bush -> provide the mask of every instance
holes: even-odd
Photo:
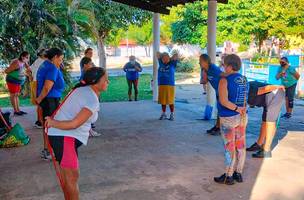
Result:
[[[0,74],[0,92],[7,92],[6,89],[6,85],[5,78],[3,74]]]
[[[187,58],[183,59],[179,62],[178,63],[176,69],[177,72],[191,73],[198,70],[199,69],[198,58]]]
[[[261,54],[258,53],[257,52],[251,60],[252,62],[265,63],[275,64],[279,64],[279,58],[277,57],[273,57],[269,58],[269,56],[265,56]]]

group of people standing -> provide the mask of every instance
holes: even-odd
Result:
[[[99,108],[99,97],[101,92],[107,90],[108,81],[107,74],[104,68],[97,67],[93,66],[91,59],[85,56],[81,62],[82,74],[80,82],[74,87],[73,92],[70,93],[62,104],[61,101],[65,88],[65,83],[62,70],[64,56],[63,51],[57,48],[41,49],[37,54],[38,58],[30,67],[29,62],[30,57],[28,52],[22,52],[19,58],[12,61],[8,68],[5,70],[7,86],[10,93],[11,100],[14,110],[14,115],[23,115],[27,113],[19,109],[19,94],[26,75],[31,81],[31,100],[34,105],[37,105],[37,120],[35,126],[43,129],[43,149],[41,152],[41,158],[48,160],[52,159],[50,152],[53,152],[54,157],[60,169],[60,175],[64,183],[63,191],[66,199],[78,199],[79,192],[77,183],[79,174],[77,152],[77,148],[83,144],[87,144],[88,137],[101,135],[92,130],[94,123],[97,119]],[[91,53],[92,49],[88,49],[86,53]]]
[[[29,52],[23,52],[18,59],[13,60],[10,65],[5,71],[7,83],[15,115],[23,115],[27,113],[20,110],[18,96],[25,76],[29,76],[31,81],[32,95],[32,101],[37,107],[37,119],[36,126],[43,127],[44,148],[41,153],[41,157],[45,159],[51,159],[50,150],[60,169],[60,176],[63,181],[63,190],[65,199],[79,199],[78,180],[79,176],[78,149],[82,144],[86,145],[93,129],[98,116],[100,100],[100,94],[107,89],[109,82],[106,70],[101,67],[96,67],[92,61],[93,52],[91,48],[86,49],[85,54],[80,63],[81,74],[79,82],[61,103],[61,99],[65,88],[65,83],[62,71],[64,55],[62,50],[54,48],[39,50],[37,60],[29,67]],[[283,86],[263,85],[248,82],[245,76],[239,73],[242,65],[240,57],[234,54],[222,56],[222,64],[221,68],[212,63],[210,57],[206,54],[202,54],[199,58],[204,84],[208,82],[215,89],[217,102],[218,114],[217,124],[211,129],[211,133],[219,130],[222,137],[224,146],[225,164],[224,174],[214,178],[214,182],[231,185],[237,182],[243,182],[242,174],[246,157],[246,151],[256,151],[252,157],[263,158],[271,157],[271,144],[276,131],[276,124],[285,95],[287,112],[283,117],[290,118],[293,105],[293,98],[299,74],[289,66],[287,57],[280,60],[281,66],[276,77],[283,80]],[[159,120],[168,119],[172,122],[175,118],[175,72],[179,57],[177,53],[171,56],[167,53],[157,53],[159,65],[158,74],[158,102],[161,106],[161,115]],[[246,149],[246,129],[248,120],[247,111],[247,101],[252,106],[260,106],[264,107],[260,135],[256,143]],[[135,91],[134,101],[138,101],[138,84],[139,74],[142,70],[141,65],[137,62],[135,57],[131,56],[123,69],[126,73],[129,101],[132,101],[132,85]],[[167,118],[166,109],[168,105],[170,109],[170,114]],[[252,91],[256,92],[252,100]]]

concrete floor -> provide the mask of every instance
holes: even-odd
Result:
[[[230,200],[238,199],[267,200],[279,200],[283,199],[304,200],[304,134],[304,125],[299,123],[303,118],[304,107],[301,102],[297,104],[294,118],[287,121],[282,120],[274,145],[273,158],[266,160],[252,159],[248,153],[244,173],[244,183],[231,186],[219,185],[213,182],[213,177],[223,173],[223,150],[221,138],[217,136],[209,136],[205,134],[206,129],[210,128],[214,122],[198,120],[202,116],[203,104],[200,85],[183,85],[177,87],[176,121],[158,121],[160,109],[158,105],[149,101],[112,103],[102,103],[101,113],[96,129],[102,132],[103,136],[90,139],[88,146],[83,146],[79,148],[80,170],[80,183],[81,199],[88,200]],[[33,129],[32,125],[34,120],[34,108],[24,108],[29,112],[29,116],[16,118],[14,120],[22,123],[31,138],[31,143],[24,147],[9,149],[0,149],[0,200],[32,200],[63,199],[53,167],[50,163],[39,158],[39,154],[42,144],[41,130]],[[247,131],[247,144],[250,145],[257,138],[260,123],[261,109],[249,109],[250,120]]]

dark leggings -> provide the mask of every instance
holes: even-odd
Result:
[[[127,78],[128,88],[128,95],[132,95],[132,85],[133,85],[136,97],[138,94],[138,79],[134,80],[128,80]]]
[[[287,88],[286,89],[286,94],[285,92],[287,99],[288,97],[288,106],[289,108],[293,108],[294,104],[294,98],[297,84],[295,84]]]

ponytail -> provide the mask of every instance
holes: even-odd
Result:
[[[104,68],[98,67],[93,67],[89,69],[85,72],[85,73],[82,80],[80,82],[75,85],[73,89],[80,88],[78,87],[83,87],[91,85],[93,85],[97,84],[102,77],[106,74],[106,70]]]

